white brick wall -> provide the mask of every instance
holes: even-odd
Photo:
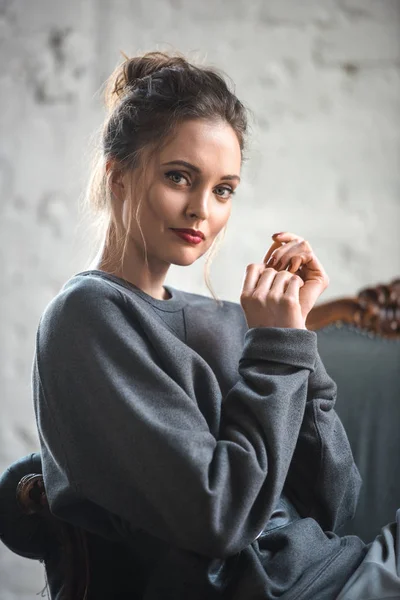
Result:
[[[249,162],[245,167],[241,192],[237,194],[223,250],[214,262],[211,275],[218,295],[238,302],[245,265],[262,259],[274,231],[293,230],[309,239],[330,275],[331,283],[322,299],[354,293],[365,285],[388,281],[400,273],[400,126],[400,0],[218,0],[198,3],[187,0],[108,1],[4,0],[0,4],[0,263],[2,268],[1,321],[1,367],[0,470],[16,458],[38,448],[30,393],[30,374],[37,322],[45,306],[68,277],[82,268],[85,258],[84,227],[78,228],[78,198],[87,174],[87,141],[103,117],[97,90],[119,59],[119,49],[132,54],[138,51],[174,47],[205,63],[221,67],[233,78],[238,96],[252,109],[256,117]],[[0,545],[0,600],[33,600],[44,584],[40,565],[14,556]],[[176,287],[207,294],[202,278],[203,261],[187,269],[172,267],[167,282]]]

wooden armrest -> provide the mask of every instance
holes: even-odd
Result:
[[[25,514],[29,514],[40,513],[44,511],[48,512],[49,508],[43,480],[43,475],[41,474],[31,473],[33,474],[28,474],[22,477],[17,486],[16,493],[16,498],[21,510]]]
[[[379,284],[374,287],[368,287],[361,290],[357,296],[341,298],[323,303],[314,307],[310,312],[307,319],[307,328],[311,330],[317,330],[337,322],[350,324],[356,327],[387,338],[400,338],[400,278],[396,278],[388,284]]]

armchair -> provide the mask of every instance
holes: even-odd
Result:
[[[318,305],[311,311],[307,320],[307,328],[317,332],[319,353],[328,373],[338,385],[336,410],[342,421],[347,433],[356,463],[363,481],[355,517],[338,532],[342,535],[356,534],[369,544],[379,532],[382,526],[394,520],[396,511],[400,506],[400,278],[388,284],[365,288],[355,297],[342,298]]]

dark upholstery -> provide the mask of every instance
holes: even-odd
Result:
[[[52,599],[60,599],[64,585],[62,573],[58,567],[60,558],[58,533],[59,529],[57,520],[37,514],[24,514],[17,501],[16,490],[21,478],[29,474],[42,473],[42,468],[40,454],[35,453],[19,459],[7,468],[0,478],[0,538],[9,549],[21,556],[32,559],[40,560],[45,565],[47,574],[48,584]]]
[[[17,503],[16,488],[22,477],[31,473],[42,473],[40,454],[36,453],[20,458],[7,469],[0,478],[0,538],[9,549],[21,556],[42,561],[45,566],[51,600],[83,600],[86,581],[90,583],[85,600],[134,600],[142,597],[142,590],[148,575],[141,567],[140,560],[129,547],[121,543],[111,542],[91,533],[84,533],[84,542],[87,550],[89,577],[87,581],[85,558],[81,541],[81,530],[61,521],[46,511],[41,514],[24,514]]]
[[[23,514],[17,502],[16,495],[16,488],[21,478],[30,473],[42,473],[40,454],[35,453],[22,458],[11,465],[0,477],[0,537],[4,544],[11,550],[24,557],[33,559],[44,560],[47,550],[54,542],[54,535],[49,522],[45,522],[42,517],[36,514],[30,515]]]
[[[336,381],[338,388],[336,409],[345,427],[352,449],[355,461],[360,471],[363,482],[355,518],[340,530],[340,534],[357,534],[366,542],[370,542],[380,532],[380,528],[387,523],[395,520],[395,514],[400,505],[400,339],[387,339],[349,325],[332,325],[317,331],[319,352],[329,375]]]
[[[385,524],[393,520],[400,503],[400,339],[389,340],[357,329],[353,326],[331,325],[317,331],[319,351],[328,373],[337,382],[338,394],[336,408],[345,426],[355,458],[364,482],[355,518],[337,533],[358,535],[367,542],[371,541]],[[49,513],[27,515],[22,513],[16,499],[16,488],[23,475],[42,472],[40,454],[32,454],[16,461],[0,478],[0,538],[11,550],[24,557],[41,560],[45,563],[52,600],[80,600],[82,587],[71,585],[67,590],[64,586],[66,579],[70,579],[71,567],[81,585],[85,568],[79,531],[55,518]],[[141,567],[140,560],[128,546],[109,542],[91,534],[84,534],[89,566],[90,585],[87,600],[141,598],[144,583],[149,575]],[[66,547],[70,541],[78,551],[72,553],[72,563],[66,566]]]

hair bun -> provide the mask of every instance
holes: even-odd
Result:
[[[165,68],[177,69],[178,68],[183,69],[191,67],[186,59],[177,52],[173,55],[165,52],[152,51],[139,56],[132,57],[130,58],[123,53],[125,60],[115,69],[106,82],[105,97],[105,105],[111,112],[127,94],[134,88],[137,81],[149,75],[151,75]]]

